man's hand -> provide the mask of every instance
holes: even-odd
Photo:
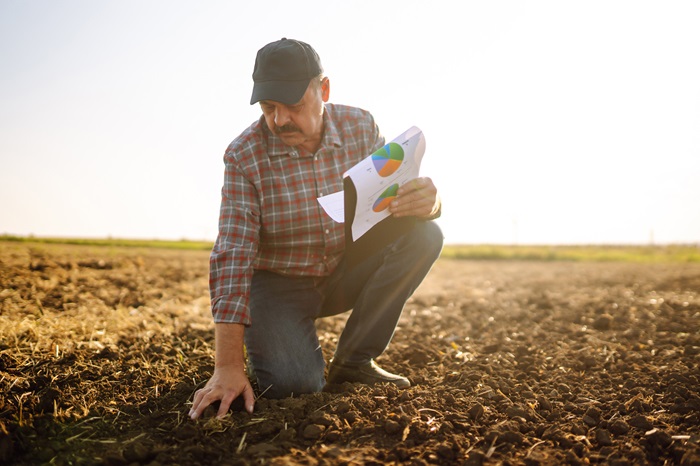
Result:
[[[217,366],[214,373],[204,387],[195,393],[192,407],[189,413],[192,420],[199,418],[204,409],[216,401],[221,401],[220,406],[216,417],[223,417],[228,411],[232,403],[238,396],[242,396],[244,400],[244,404],[248,412],[252,413],[254,405],[254,394],[244,368],[237,365]]]
[[[397,192],[397,196],[390,206],[390,212],[396,217],[402,217],[413,216],[426,219],[433,217],[440,211],[440,200],[436,188],[431,179],[427,178],[417,178],[410,181],[401,186]]]
[[[189,412],[190,419],[197,419],[208,406],[217,401],[221,402],[217,414],[218,418],[224,416],[228,411],[232,402],[241,395],[246,409],[249,413],[253,412],[255,399],[253,390],[248,379],[245,368],[243,345],[245,327],[240,324],[234,324],[216,323],[215,328],[215,343],[216,361],[214,373],[204,387],[195,393],[192,407]]]

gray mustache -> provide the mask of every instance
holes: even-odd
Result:
[[[300,132],[299,128],[292,124],[284,124],[286,125],[280,126],[275,125],[275,133],[279,134],[283,133],[287,133]]]

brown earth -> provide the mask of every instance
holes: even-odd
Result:
[[[260,398],[252,415],[238,411],[220,420],[209,415],[195,423],[187,419],[188,403],[213,370],[212,335],[207,293],[207,252],[56,246],[0,242],[0,464],[165,464],[302,464],[306,465],[411,464],[667,464],[700,465],[700,264],[649,265],[606,263],[440,261],[407,306],[392,344],[379,362],[388,369],[408,375],[415,386],[402,391],[389,386],[331,385],[326,392],[277,401]],[[319,332],[326,356],[331,356],[343,317],[320,321]]]

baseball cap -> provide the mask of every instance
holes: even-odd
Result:
[[[296,40],[284,38],[266,45],[258,51],[253,74],[254,85],[250,105],[263,100],[270,100],[290,105],[298,102],[302,99],[311,79],[321,74],[323,70],[319,56],[309,44]]]

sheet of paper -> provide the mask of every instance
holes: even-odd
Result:
[[[425,139],[421,130],[416,127],[412,127],[405,132],[347,171],[344,176],[350,176],[357,191],[357,199],[356,210],[352,227],[352,236],[354,242],[380,221],[391,215],[388,209],[390,204],[396,196],[398,188],[406,182],[418,177],[420,166],[425,150]]]
[[[335,221],[339,223],[344,223],[344,194],[343,190],[338,192],[317,198],[318,201],[326,213]]]

